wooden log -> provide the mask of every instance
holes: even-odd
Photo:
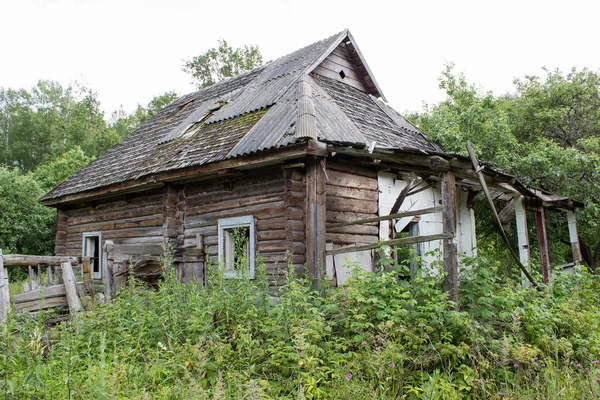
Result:
[[[258,231],[257,234],[257,240],[259,241],[274,240],[282,240],[286,239],[286,231],[284,230],[271,230],[267,231]]]
[[[421,236],[416,236],[408,237],[386,241],[378,242],[362,245],[355,245],[342,247],[331,249],[326,251],[326,255],[341,254],[351,252],[370,250],[378,248],[382,245],[394,246],[406,244],[420,243],[448,239],[454,237],[449,232],[440,234]]]
[[[70,313],[76,313],[82,310],[82,306],[81,301],[77,293],[76,279],[70,262],[63,262],[61,265],[62,271],[63,281],[66,291],[67,300],[69,307]]]
[[[341,212],[336,212],[327,210],[327,223],[332,224],[342,223],[354,221],[368,218],[377,217],[377,213],[371,214],[363,213]],[[374,222],[372,223],[364,223],[366,224],[379,225]]]
[[[452,238],[447,238],[443,240],[443,255],[444,271],[447,273],[444,281],[444,289],[449,295],[449,299],[455,303],[458,308],[458,268],[457,245],[452,241],[456,234],[456,186],[455,177],[452,172],[446,172],[442,174],[441,188],[442,202],[442,217],[443,231],[452,234]]]
[[[328,173],[331,171],[335,171],[348,173],[354,175],[358,175],[363,176],[377,180],[377,171],[367,167],[357,165],[354,158],[348,160],[348,162],[328,160]]]
[[[378,191],[378,183],[376,178],[372,178],[363,176],[356,175],[349,173],[332,170],[328,170],[328,175],[329,179],[327,182],[328,185],[332,185],[339,186],[364,189]]]
[[[36,311],[42,309],[52,308],[64,306],[68,306],[67,296],[61,296],[47,299],[43,298],[38,299],[33,301],[15,303],[15,311],[25,311],[31,312]]]
[[[356,212],[369,213],[376,214],[378,210],[378,206],[377,201],[370,201],[327,196],[327,208],[329,211],[350,212]]]
[[[364,224],[373,223],[406,217],[423,215],[435,213],[442,211],[442,207],[433,207],[430,208],[419,210],[408,211],[392,214],[386,216],[365,218],[343,222],[327,225],[327,228],[335,228],[354,225],[360,225]]]
[[[379,232],[379,227],[371,225],[350,225],[352,226],[332,227],[327,227],[327,233],[344,233],[358,235],[369,235],[378,236]]]
[[[369,243],[377,240],[379,235],[361,235],[345,233],[337,233],[327,232],[327,241],[332,242],[336,244]]]
[[[162,226],[163,219],[162,215],[152,214],[154,215],[132,218],[115,220],[107,222],[97,222],[89,224],[76,225],[68,228],[68,234],[96,231],[103,231],[123,229],[133,228],[154,227]]]
[[[39,264],[44,265],[60,265],[63,263],[68,261],[74,265],[78,265],[78,261],[77,257],[53,256],[41,256],[23,255],[13,254],[11,255],[6,255],[2,256],[3,260],[4,266],[16,266],[35,265]]]
[[[352,188],[330,185],[326,185],[326,192],[327,196],[350,199],[365,200],[363,201],[378,202],[378,191],[374,190],[370,190],[357,188]]]
[[[122,210],[118,210],[101,214],[84,215],[79,217],[69,217],[68,226],[71,227],[89,224],[95,224],[113,221],[119,221],[138,218],[150,218],[158,216],[162,216],[162,205],[158,199],[156,204],[135,208],[129,208]]]
[[[63,284],[59,285],[56,285],[44,287],[37,291],[31,291],[14,295],[12,299],[15,304],[25,302],[38,301],[41,299],[48,299],[58,297],[62,297],[66,296],[66,290]]]
[[[3,262],[4,258],[2,254],[2,250],[0,248],[0,324],[7,320],[6,319],[9,312],[10,304],[10,297],[9,288],[8,275]]]

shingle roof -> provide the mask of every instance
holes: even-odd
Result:
[[[300,77],[310,73],[337,45],[351,37],[347,30],[303,48],[247,73],[182,97],[167,107],[93,162],[73,175],[40,199],[49,200],[129,181],[160,172],[200,165],[295,143],[296,100],[295,83]],[[424,134],[375,97],[336,80],[312,74],[308,78],[312,90],[315,109],[317,137],[323,140],[370,143],[374,141],[381,145],[417,151],[439,151],[438,147],[427,139]],[[373,93],[379,95],[381,92],[374,82]]]

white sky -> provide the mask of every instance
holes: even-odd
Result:
[[[224,38],[234,47],[250,44],[259,45],[265,61],[274,59],[347,28],[351,31],[390,104],[399,111],[420,110],[424,102],[431,103],[443,100],[444,94],[438,87],[438,78],[446,62],[454,62],[470,81],[498,94],[512,91],[513,78],[529,74],[542,75],[542,66],[567,70],[574,66],[600,70],[600,4],[599,0],[543,1],[422,1],[287,0],[275,1],[227,0],[0,0],[0,88],[30,88],[40,79],[53,79],[64,85],[79,80],[97,92],[107,115],[122,105],[127,112],[133,111],[138,103],[145,105],[155,96],[169,90],[183,94],[194,91],[188,76],[181,71],[182,60],[191,58],[216,45],[219,38]]]

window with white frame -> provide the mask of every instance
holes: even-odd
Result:
[[[86,257],[90,259],[90,268],[94,279],[102,279],[102,232],[89,232],[83,234],[82,253],[82,257]]]
[[[236,278],[246,274],[253,279],[255,275],[255,253],[256,245],[255,224],[253,216],[238,217],[219,219],[218,224],[219,258],[224,265],[224,277]]]

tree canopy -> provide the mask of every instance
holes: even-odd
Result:
[[[167,92],[152,99],[146,107],[140,105],[131,115],[121,110],[114,112],[108,121],[101,109],[98,94],[77,83],[64,88],[55,81],[41,80],[31,89],[0,89],[0,248],[7,252],[42,254],[51,254],[54,246],[55,211],[38,203],[40,197],[115,144],[179,96],[174,92]]]
[[[241,48],[234,49],[223,39],[219,39],[217,47],[210,48],[205,52],[184,62],[182,70],[192,76],[192,83],[196,85],[199,89],[212,85],[227,78],[232,77],[251,70],[263,64],[262,54],[257,46],[247,45]]]
[[[462,73],[455,73],[453,65],[448,65],[440,77],[440,87],[446,91],[447,99],[437,104],[425,106],[422,112],[413,114],[408,117],[448,151],[466,154],[465,142],[470,139],[480,157],[513,174],[529,184],[584,201],[586,205],[579,218],[582,249],[585,262],[596,269],[600,257],[593,258],[593,253],[600,254],[600,73],[586,69],[578,70],[574,69],[567,73],[557,70],[545,70],[546,77],[529,76],[515,80],[515,93],[498,96],[470,84]]]

